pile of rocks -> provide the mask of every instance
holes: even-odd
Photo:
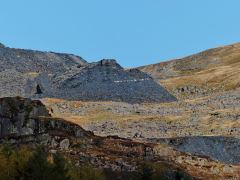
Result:
[[[0,85],[0,97],[11,96],[21,96],[33,98],[37,98],[50,97],[71,100],[94,101],[116,101],[132,103],[153,102],[157,103],[162,102],[170,102],[178,100],[164,88],[153,80],[150,76],[136,69],[128,70],[124,70],[115,60],[107,59],[94,63],[88,63],[80,57],[69,54],[63,54],[48,52],[44,52],[28,50],[14,49],[8,48],[2,45],[0,48],[0,76],[1,80]]]

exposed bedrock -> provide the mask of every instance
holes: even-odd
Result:
[[[37,100],[33,100],[19,97],[13,97],[15,98],[8,97],[10,98],[0,98],[0,137],[15,135],[17,136],[28,135],[34,135],[46,133],[53,130],[57,130],[67,134],[71,136],[77,137],[81,137],[84,131],[81,127],[77,125],[60,119],[52,118],[51,117],[48,110],[46,108],[41,102]]]

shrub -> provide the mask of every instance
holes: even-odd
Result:
[[[35,151],[29,159],[25,166],[25,172],[24,170],[25,175],[24,175],[26,180],[49,180],[47,179],[51,180],[51,165],[48,161],[48,157],[47,153],[43,147],[37,147]]]

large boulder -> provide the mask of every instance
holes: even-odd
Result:
[[[68,136],[73,136],[77,138],[81,138],[86,132],[79,126],[61,119],[52,118],[47,109],[39,100],[33,100],[25,98],[19,97],[9,97],[5,98],[0,98],[0,137],[12,135],[16,136],[29,135],[34,135],[52,132],[57,131]]]

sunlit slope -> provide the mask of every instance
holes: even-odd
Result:
[[[233,90],[240,87],[240,43],[231,45],[223,46],[207,50],[194,55],[182,58],[150,65],[139,67],[138,69],[150,75],[151,76],[162,85],[166,87],[172,93],[179,98],[186,98],[202,96],[211,94],[217,92]]]
[[[53,116],[64,118],[67,120],[81,125],[84,129],[92,131],[96,134],[102,136],[115,135],[126,138],[143,140],[147,138],[174,137],[197,136],[231,136],[239,138],[240,136],[240,120],[240,91],[238,90],[229,93],[221,93],[209,97],[199,98],[191,100],[180,100],[176,102],[155,104],[131,104],[116,102],[92,102],[70,101],[46,98],[41,100],[53,112]]]

